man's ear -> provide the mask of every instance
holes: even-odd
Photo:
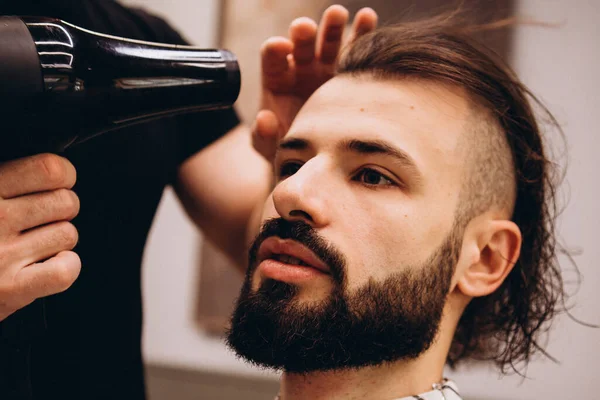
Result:
[[[464,294],[470,297],[479,297],[487,295],[495,291],[503,282],[514,266],[520,254],[522,236],[519,228],[514,222],[506,220],[491,220],[481,225],[476,233],[477,243],[480,253],[478,259],[466,268],[457,283],[457,288]]]

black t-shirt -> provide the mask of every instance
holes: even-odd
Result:
[[[74,223],[79,232],[79,242],[75,250],[83,260],[81,274],[73,286],[66,292],[44,299],[46,323],[30,346],[16,349],[0,342],[0,399],[59,399],[63,400],[114,399],[144,399],[144,388],[141,343],[142,314],[140,272],[142,253],[155,212],[165,186],[171,183],[181,162],[237,125],[239,121],[233,109],[169,118],[105,134],[69,150],[66,155],[77,169],[78,180],[74,190],[80,198],[81,210]],[[32,15],[56,17],[94,31],[142,40],[184,45],[183,38],[164,21],[141,10],[129,9],[109,0],[0,0],[0,15]]]

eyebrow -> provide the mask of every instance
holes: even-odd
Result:
[[[391,145],[384,141],[376,140],[372,140],[366,141],[353,139],[341,142],[339,146],[341,150],[358,153],[364,155],[375,154],[379,154],[392,157],[396,159],[402,164],[407,166],[413,169],[418,170],[415,162],[406,152]]]
[[[406,152],[382,140],[364,140],[351,139],[342,141],[337,148],[342,151],[356,153],[362,155],[366,155],[377,154],[387,156],[393,158],[402,166],[411,170],[415,175],[414,179],[418,182],[422,180],[422,175],[413,158]],[[283,139],[278,146],[278,150],[307,150],[312,148],[312,144],[306,140],[297,138]]]
[[[296,138],[289,139],[285,139],[280,142],[278,146],[277,150],[306,150],[311,148],[310,144],[307,140]]]

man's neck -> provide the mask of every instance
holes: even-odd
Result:
[[[421,360],[399,362],[373,367],[351,370],[297,374],[285,372],[281,377],[280,400],[352,400],[356,399],[367,400],[373,399],[382,400],[390,400],[418,394],[432,390],[432,384],[442,381],[443,365],[435,366]]]

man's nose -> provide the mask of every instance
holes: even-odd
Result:
[[[298,171],[281,182],[277,185],[273,192],[273,200],[276,211],[283,218],[289,220],[302,220],[314,227],[323,227],[329,223],[329,216],[332,210],[328,206],[331,202],[333,194],[331,192],[334,186],[332,181],[331,172],[327,172],[325,164],[322,160],[313,159],[302,166]]]

